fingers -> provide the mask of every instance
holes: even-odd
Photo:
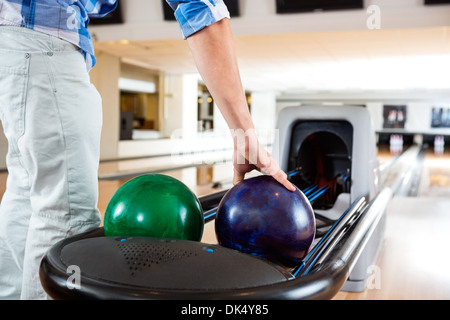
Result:
[[[289,190],[291,191],[295,191],[296,189],[294,185],[287,179],[287,174],[282,170],[281,169],[276,161],[269,155],[268,156],[269,158],[268,165],[264,167],[260,166],[260,171],[265,174],[270,175],[276,180]]]
[[[242,138],[235,141],[235,150],[233,159],[234,167],[233,184],[237,184],[244,179],[246,173],[254,169],[258,170],[263,174],[272,176],[276,180],[286,188],[291,191],[295,191],[296,187],[288,180],[285,172],[281,170],[278,164],[266,150],[259,143],[253,132],[253,135],[247,134],[250,136],[247,140]],[[250,137],[254,137],[251,140]]]
[[[272,175],[271,176],[277,181],[281,184],[287,189],[291,191],[295,191],[296,187],[288,180],[287,181],[287,176],[285,172],[280,169],[278,172]],[[233,185],[235,185],[244,180],[245,176],[245,173],[242,173],[237,170],[234,170],[233,181]]]
[[[277,181],[281,184],[287,189],[291,191],[295,191],[296,187],[287,179],[287,174],[282,170],[280,168],[276,162],[272,159],[269,166],[264,168],[259,168],[255,166],[251,165],[241,166],[235,164],[234,170],[233,181],[233,186],[240,182],[244,180],[246,173],[256,168],[258,170],[262,173],[271,176]]]
[[[291,191],[295,191],[296,189],[296,188],[291,182],[287,180],[287,174],[283,171],[281,169],[275,174],[271,176],[280,183],[286,188]]]

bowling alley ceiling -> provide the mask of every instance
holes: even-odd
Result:
[[[300,91],[329,90],[333,91],[346,90],[409,90],[448,89],[450,85],[448,78],[450,71],[450,27],[439,27],[404,29],[338,31],[334,32],[311,32],[242,36],[235,36],[236,47],[244,85],[249,90],[269,90],[289,92]],[[139,65],[163,73],[195,73],[196,69],[186,41],[179,39],[145,41],[121,41],[99,42],[95,44],[97,52],[105,52],[120,57],[122,61]]]

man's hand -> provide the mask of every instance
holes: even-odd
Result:
[[[234,143],[234,148],[233,163],[234,167],[233,184],[236,184],[245,179],[245,174],[253,170],[257,170],[264,174],[272,176],[276,180],[283,185],[290,191],[295,191],[295,187],[287,179],[286,173],[280,169],[279,165],[259,142],[255,132],[251,129],[243,133],[243,130],[232,130],[232,132]]]

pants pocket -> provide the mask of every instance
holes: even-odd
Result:
[[[16,141],[24,134],[25,120],[25,107],[27,92],[28,76],[29,68],[30,54],[23,52],[0,51],[0,116],[7,139]]]

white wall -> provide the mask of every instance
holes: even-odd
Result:
[[[277,115],[276,112],[276,93],[272,92],[253,92],[251,95],[251,108],[252,118],[254,122],[256,130],[260,129],[262,130],[275,128]]]
[[[277,115],[276,99],[277,97],[275,92],[253,92],[251,95],[251,113],[252,117],[258,137],[261,143],[270,147],[276,137],[277,132],[274,130],[276,129]]]
[[[170,137],[174,131],[183,130],[184,134],[191,135],[196,133],[197,129],[197,104],[198,76],[196,75],[164,75],[164,87],[160,94],[163,94],[164,98],[163,123],[163,129],[162,133],[164,137]]]

